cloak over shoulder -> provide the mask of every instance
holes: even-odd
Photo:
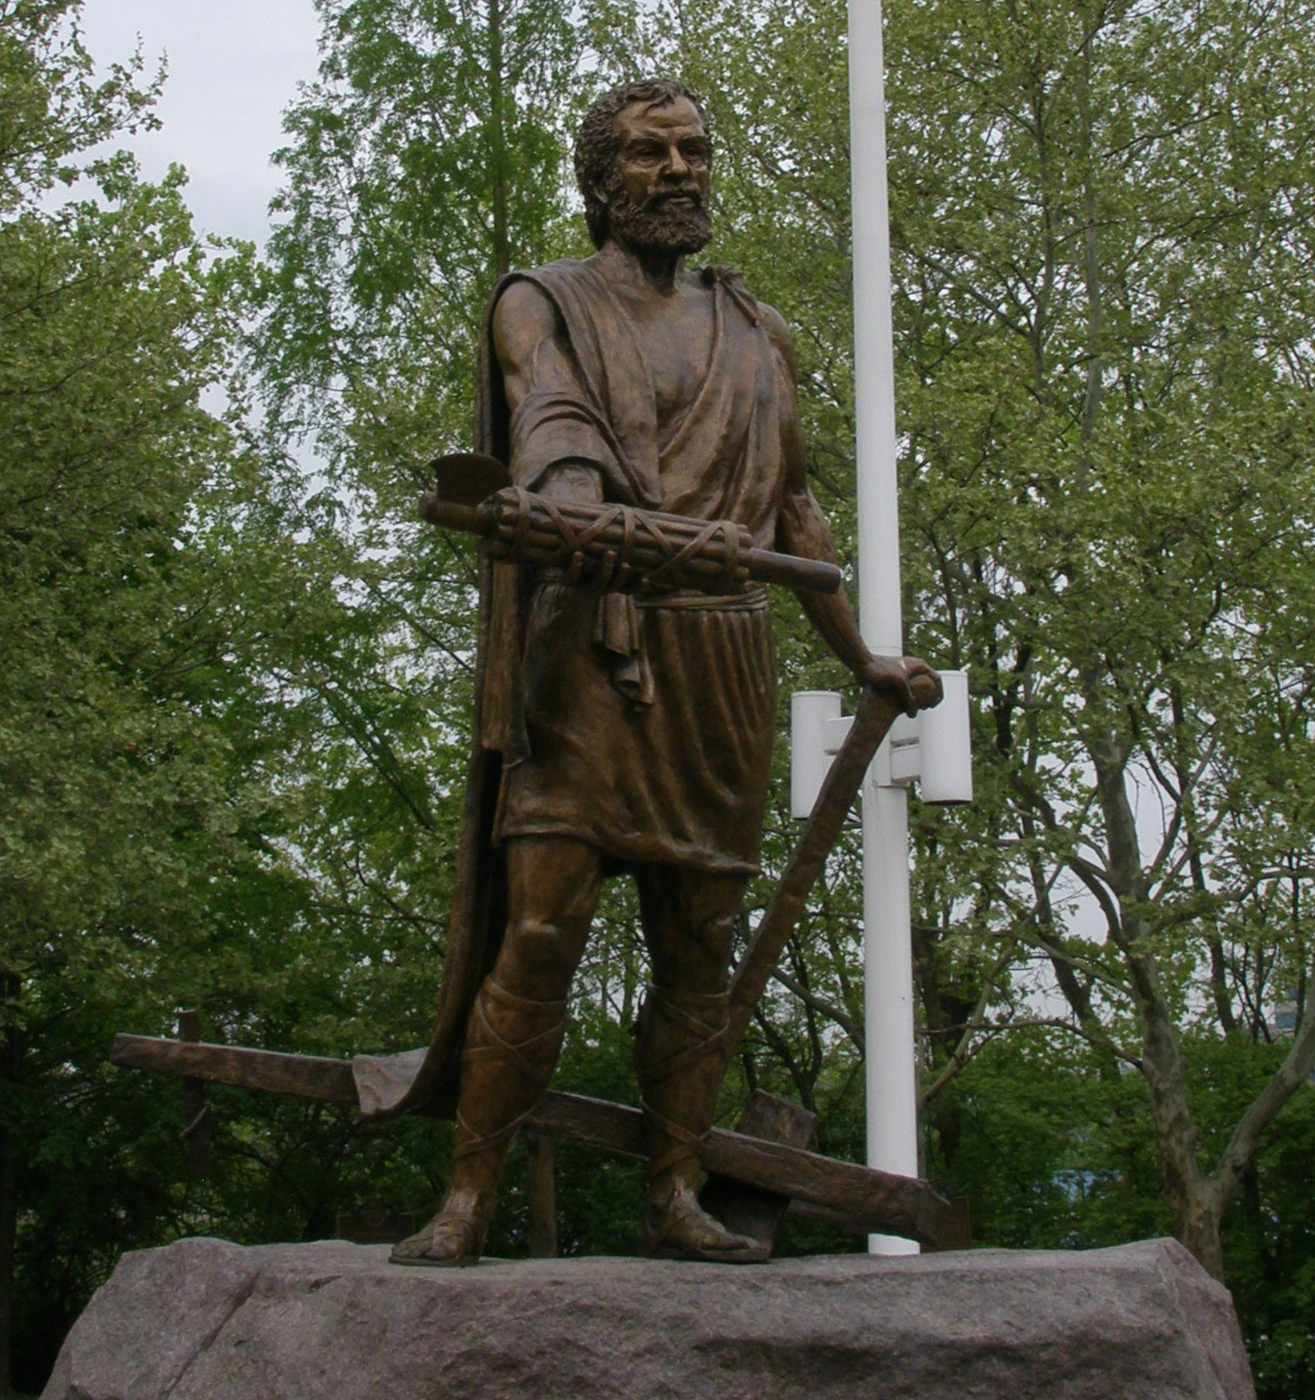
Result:
[[[472,739],[442,981],[438,996],[435,1027],[429,1048],[387,1056],[358,1055],[351,1061],[359,1105],[366,1118],[388,1119],[414,1109],[450,1117],[455,1111],[459,1079],[460,1051],[475,994],[494,964],[506,919],[506,865],[492,838],[504,756],[523,747],[523,724],[509,708],[516,689],[502,668],[516,655],[522,581],[516,566],[494,561],[481,549]],[[482,323],[475,385],[474,451],[507,463],[509,413],[492,344],[492,317],[508,278],[496,285]]]

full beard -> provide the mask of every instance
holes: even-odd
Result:
[[[622,187],[614,190],[609,209],[609,226],[633,246],[648,251],[661,253],[692,254],[702,249],[711,237],[711,218],[701,199],[696,194],[693,204],[661,195],[644,204],[637,204]]]

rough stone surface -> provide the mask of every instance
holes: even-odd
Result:
[[[456,1271],[401,1268],[386,1263],[387,1248],[335,1242],[243,1248],[209,1238],[127,1255],[72,1330],[42,1400],[435,1400],[443,1397],[681,1398],[693,1400],[774,1400],[778,1397],[880,1397],[884,1400],[1005,1397],[1009,1400],[1250,1400],[1254,1391],[1230,1298],[1175,1242],[1161,1240],[1087,1253],[980,1251],[915,1257],[831,1256],[740,1267],[599,1258],[486,1263]]]

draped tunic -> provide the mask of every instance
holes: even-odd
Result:
[[[503,767],[494,838],[552,834],[577,837],[604,853],[612,869],[644,864],[675,864],[739,874],[756,873],[774,727],[776,678],[770,619],[764,591],[714,598],[694,593],[603,593],[544,574],[523,599],[514,695],[501,700]],[[794,405],[785,367],[742,280],[721,268],[680,274],[701,281],[712,301],[711,349],[706,373],[687,406],[665,416],[660,412],[635,300],[645,295],[622,256],[611,247],[583,262],[558,262],[505,280],[529,280],[553,302],[571,352],[531,385],[509,420],[507,449],[513,481],[531,490],[557,462],[587,462],[599,472],[605,500],[708,520],[726,519],[746,527],[756,546],[772,547],[786,475],[783,433]],[[501,392],[495,357],[491,376],[494,395]]]
[[[425,1051],[353,1058],[353,1076],[364,1115],[384,1119],[416,1108],[451,1113],[457,1097],[461,1046],[476,991],[496,960],[507,918],[504,839],[521,835],[564,834],[588,841],[615,870],[638,863],[671,864],[736,873],[756,871],[774,725],[775,675],[769,617],[762,590],[720,599],[691,594],[630,596],[573,585],[482,555],[474,730],[442,983],[432,1041]],[[509,464],[514,481],[531,490],[557,462],[588,462],[597,469],[608,501],[743,524],[757,546],[772,547],[787,476],[788,436],[796,433],[791,375],[742,280],[720,267],[681,274],[701,278],[712,296],[712,345],[707,373],[688,405],[662,419],[635,312],[640,294],[615,247],[592,257],[513,274],[496,287],[484,323],[476,388],[475,449]],[[528,279],[553,301],[570,351],[565,368],[534,384],[511,415],[493,342],[493,312],[508,284]]]

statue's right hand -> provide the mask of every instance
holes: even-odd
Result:
[[[913,717],[919,710],[936,706],[942,697],[942,685],[938,673],[920,658],[912,657],[899,658],[869,655],[860,675],[862,682],[875,690],[893,694],[908,716]]]
[[[943,698],[943,684],[939,673],[918,657],[904,657],[904,665],[917,710],[932,708],[939,704]]]

